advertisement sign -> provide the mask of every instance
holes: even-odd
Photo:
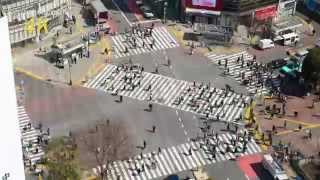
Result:
[[[275,5],[271,5],[273,6],[270,6],[256,10],[255,13],[255,18],[258,20],[265,20],[269,18],[271,18],[275,16],[276,16],[277,12],[277,6]]]
[[[192,5],[197,6],[201,6],[212,7],[216,7],[216,0],[192,0]]]
[[[183,7],[185,8],[189,8],[202,10],[213,11],[222,11],[223,5],[223,0],[183,0]]]

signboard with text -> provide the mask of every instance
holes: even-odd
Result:
[[[273,6],[268,6],[263,8],[257,9],[255,12],[255,16],[256,20],[265,20],[273,17],[276,16],[277,12],[277,6],[275,5],[271,5]]]
[[[184,4],[186,8],[200,9],[212,11],[220,11],[222,10],[223,0],[184,0],[185,3]]]

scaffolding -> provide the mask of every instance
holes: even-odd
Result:
[[[47,22],[49,27],[51,23],[58,25],[62,23],[62,19],[64,13],[70,9],[71,5],[71,0],[2,0],[0,5],[2,6],[2,11],[4,15],[8,17],[11,44],[15,44],[21,42],[31,39],[38,39],[41,31],[41,29],[37,29],[39,25],[39,18]],[[34,31],[30,31],[25,28],[27,27],[34,26]],[[34,23],[32,24],[30,23],[32,18],[34,18]],[[61,21],[60,23],[54,22],[55,21]]]

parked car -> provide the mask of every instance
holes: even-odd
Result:
[[[275,47],[274,42],[270,39],[261,39],[258,44],[259,48],[263,50],[266,49],[270,48],[274,48]]]
[[[154,16],[153,12],[152,12],[150,7],[145,5],[141,6],[140,8],[143,13],[143,16],[148,19],[154,18]]]
[[[92,31],[89,35],[89,44],[94,44],[98,41],[97,37],[98,38],[96,34],[93,32]]]
[[[284,59],[277,59],[272,61],[268,63],[267,62],[267,66],[271,67],[273,69],[277,69],[282,67],[286,65],[287,63],[288,62]]]

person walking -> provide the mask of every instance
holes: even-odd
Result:
[[[155,133],[156,127],[154,124],[152,127],[152,132]]]
[[[145,139],[143,142],[143,149],[145,149],[147,144],[146,143]]]

